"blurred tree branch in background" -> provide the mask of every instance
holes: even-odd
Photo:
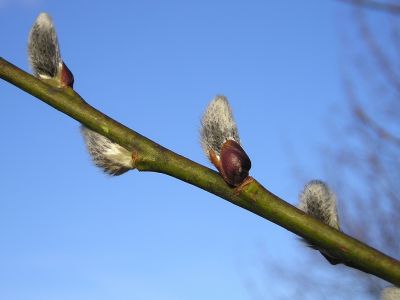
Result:
[[[340,222],[343,229],[359,239],[399,259],[400,250],[400,97],[400,4],[373,1],[339,0],[354,5],[350,26],[346,26],[342,33],[346,36],[342,46],[346,62],[343,67],[342,85],[346,104],[341,113],[330,112],[336,128],[334,143],[325,146],[321,159],[328,181],[333,187],[339,198]],[[383,288],[388,286],[387,282],[363,273],[344,268],[328,269],[324,261],[313,252],[309,251],[310,256],[302,262],[303,267],[294,269],[275,264],[266,258],[263,264],[268,271],[278,275],[285,282],[291,282],[293,290],[287,294],[282,295],[281,299],[372,299],[378,299]],[[388,13],[377,14],[378,10]]]
[[[400,5],[395,3],[383,2],[368,0],[338,0],[338,1],[353,5],[367,8],[385,12],[393,14],[400,14]]]
[[[381,21],[376,20],[377,16],[356,9],[354,19],[355,31],[359,38],[360,45],[353,55],[354,66],[345,71],[343,82],[344,90],[349,109],[349,133],[342,146],[332,150],[332,161],[336,162],[343,176],[333,175],[339,188],[339,193],[344,197],[354,199],[352,203],[342,202],[343,224],[348,232],[364,241],[373,245],[386,252],[398,257],[400,253],[400,188],[399,184],[400,174],[400,72],[399,68],[400,36],[399,17],[388,14],[379,16]],[[361,277],[364,291],[375,299],[387,283],[372,277],[363,275]],[[345,185],[350,180],[355,180],[359,184],[352,186]],[[395,6],[400,7],[400,4],[392,4],[391,12]]]

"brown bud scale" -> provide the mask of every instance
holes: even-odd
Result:
[[[60,79],[62,86],[66,87],[70,87],[73,88],[74,81],[74,77],[72,73],[63,61],[61,71],[61,77]]]
[[[220,168],[216,167],[220,170],[222,176],[227,183],[232,186],[235,187],[239,186],[249,175],[249,171],[251,167],[251,163],[250,159],[242,147],[237,142],[232,140],[227,140],[223,145],[221,149],[220,158]]]

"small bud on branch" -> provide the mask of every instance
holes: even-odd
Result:
[[[29,34],[28,45],[28,51],[29,61],[33,70],[34,75],[42,79],[55,79],[61,87],[73,87],[74,79],[73,75],[61,58],[58,40],[53,22],[50,16],[45,13],[41,13],[36,20]]]
[[[107,138],[96,132],[84,126],[81,126],[81,131],[83,136],[89,153],[95,165],[102,169],[106,173],[113,175],[120,175],[126,172],[131,169],[135,168],[131,152],[127,150],[118,144],[113,142]]]
[[[201,131],[201,136],[202,148],[206,155],[218,170],[223,178],[230,186],[237,187],[248,177],[251,166],[251,162],[248,156],[240,144],[240,140],[237,127],[233,117],[232,111],[225,96],[217,96],[209,104],[204,114],[201,122],[202,126]]]
[[[303,191],[300,195],[299,209],[319,220],[324,223],[338,230],[339,230],[339,225],[335,195],[324,182],[317,180],[313,180],[308,183],[305,187]],[[307,240],[303,239],[304,242],[310,247],[314,249],[319,250],[324,257],[332,264],[337,264],[341,262],[336,259],[326,252],[321,250],[312,243]]]

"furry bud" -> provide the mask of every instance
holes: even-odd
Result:
[[[380,300],[400,300],[400,288],[398,287],[392,286],[390,287],[384,288],[381,294]]]
[[[400,288],[394,286],[390,286],[388,287],[383,289],[381,295],[381,300],[400,300]]]
[[[317,180],[313,180],[308,183],[305,187],[303,191],[300,195],[300,200],[299,209],[319,220],[324,223],[340,231],[339,225],[336,202],[336,198],[334,194],[324,182]],[[306,240],[304,240],[307,244],[310,247],[317,250],[320,250],[321,254],[332,264],[336,264],[341,262],[328,254],[319,249],[313,244]]]
[[[28,51],[29,61],[32,68],[34,75],[42,79],[55,79],[63,87],[70,86],[68,87],[73,87],[74,78],[71,72],[66,65],[62,62],[57,35],[53,22],[50,16],[45,13],[41,13],[36,20],[31,29],[28,42]]]
[[[113,142],[109,139],[98,133],[84,126],[81,126],[81,132],[84,138],[89,153],[95,165],[102,169],[106,173],[117,176],[122,174],[130,170],[135,168],[134,162],[132,158],[132,153],[118,144]]]
[[[248,176],[251,166],[251,162],[248,156],[241,146],[237,127],[233,117],[232,111],[225,96],[218,96],[211,101],[206,110],[201,121],[201,140],[203,149],[205,153],[221,174],[224,180],[230,185],[235,187],[240,185]]]
[[[324,223],[339,230],[339,225],[336,202],[336,198],[334,194],[325,183],[319,180],[313,180],[308,183],[305,187],[303,191],[300,196],[300,200],[299,209],[312,216]]]

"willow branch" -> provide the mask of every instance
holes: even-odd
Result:
[[[338,0],[338,1],[357,6],[365,8],[374,10],[388,13],[396,15],[400,14],[400,5],[396,4],[397,3],[382,2],[371,0]]]
[[[0,77],[81,123],[114,141],[127,149],[131,149],[136,168],[140,171],[149,171],[163,173],[184,181],[216,195],[259,216],[279,225],[311,242],[319,248],[332,255],[346,265],[377,276],[396,285],[400,285],[400,262],[368,246],[353,238],[322,223],[289,204],[267,190],[253,178],[246,180],[244,184],[234,189],[228,186],[218,173],[177,154],[169,150],[115,121],[86,103],[76,92],[69,88],[60,89],[34,77],[1,58],[0,59]]]

